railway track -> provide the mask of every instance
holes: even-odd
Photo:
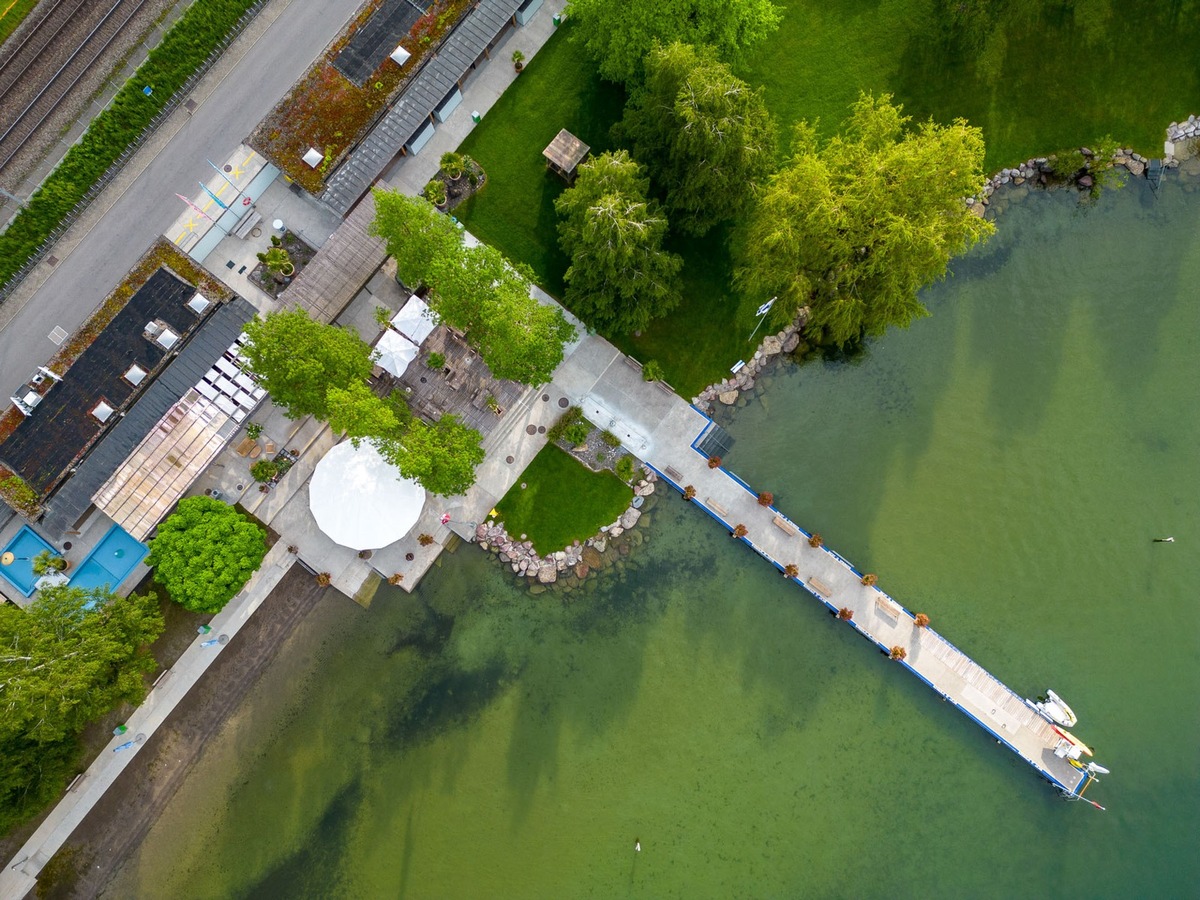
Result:
[[[124,30],[149,0],[56,0],[34,26],[29,28],[0,63],[0,172],[4,169],[26,146]]]

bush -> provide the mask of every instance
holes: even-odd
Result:
[[[145,563],[155,568],[155,578],[177,602],[193,612],[212,613],[220,611],[244,586],[248,579],[259,567],[266,553],[265,530],[226,504],[208,497],[198,496],[181,500],[175,513],[159,525],[156,535],[149,542],[150,552]]]
[[[251,421],[246,427],[247,436],[252,440],[256,440],[262,435],[263,427],[260,423]]]
[[[607,446],[615,448],[620,446],[621,441],[616,435],[609,431],[607,430],[601,432],[600,438]]]
[[[617,460],[615,467],[615,473],[621,480],[627,483],[632,481],[636,473],[635,463],[633,457],[626,455]]]
[[[436,352],[430,353],[426,364],[429,369],[434,370],[441,370],[445,365],[445,358],[443,354]]]
[[[574,446],[578,446],[585,443],[591,431],[591,427],[589,423],[585,422],[577,422],[569,425],[563,432],[563,438],[569,443]]]
[[[80,200],[143,130],[210,54],[255,0],[208,0],[204,4],[193,3],[114,98],[109,107],[97,115],[79,142],[74,145],[0,237],[0,285],[8,281],[46,240]],[[148,97],[141,92],[144,85],[151,85],[155,91]]]
[[[572,406],[562,415],[557,423],[549,429],[547,437],[550,442],[556,442],[564,438],[567,429],[573,425],[584,421],[582,410],[576,406]]]
[[[663,380],[665,376],[664,371],[659,363],[654,360],[650,360],[644,366],[642,372],[643,380],[650,382]]]
[[[250,473],[256,482],[263,483],[271,481],[279,472],[279,465],[271,460],[261,459],[250,465]]]

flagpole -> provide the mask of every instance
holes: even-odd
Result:
[[[242,199],[243,191],[231,180],[227,177],[223,170],[211,161],[206,159],[206,162],[231,186],[237,191],[238,199]]]
[[[761,306],[757,311],[760,317],[748,340],[752,340],[754,336],[770,311],[777,297],[773,297]]]
[[[224,234],[228,236],[229,232],[220,226],[219,223],[188,198],[181,194],[177,193],[176,196],[197,213],[208,220],[220,230]]]

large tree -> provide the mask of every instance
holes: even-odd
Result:
[[[711,48],[676,43],[655,48],[646,62],[646,84],[632,94],[620,130],[632,146],[634,157],[647,165],[654,183],[666,192],[665,206],[675,229],[701,236],[717,223],[734,217],[743,210],[756,188],[772,171],[777,148],[777,129],[766,108],[762,89],[753,90],[719,61]]]
[[[0,603],[0,770],[0,827],[6,827],[45,804],[65,783],[78,750],[75,738],[87,724],[123,701],[136,704],[145,694],[144,675],[155,667],[147,646],[159,636],[164,624],[154,595],[120,598],[101,590],[86,590],[64,586],[44,587],[26,610]]]
[[[372,350],[354,331],[313,321],[303,309],[285,311],[274,311],[249,323],[244,330],[250,340],[243,350],[249,367],[275,402],[286,407],[288,416],[292,418],[314,415],[322,419],[329,419],[328,390],[332,387],[348,389],[351,384],[364,381],[372,373]]]
[[[682,260],[661,247],[668,228],[667,219],[646,195],[648,183],[641,167],[624,150],[602,154],[581,165],[575,184],[556,199],[555,208],[560,216],[559,243],[572,262],[565,275],[567,304],[582,318],[599,327],[625,332],[643,329],[653,319],[673,309],[681,299],[679,276]]]
[[[618,3],[611,0],[571,0],[566,10],[573,23],[575,36],[598,63],[601,75],[608,80],[623,82],[635,80],[641,75],[642,65],[655,43],[679,42],[712,45],[724,59],[735,60],[777,29],[781,16],[780,9],[769,0],[626,0]]]
[[[363,438],[392,435],[397,431],[399,423],[393,403],[376,396],[364,382],[354,382],[346,388],[332,387],[328,390],[329,413],[329,423],[334,432],[344,432],[357,448]]]
[[[435,260],[454,255],[463,245],[462,232],[452,219],[441,213],[427,200],[376,187],[372,192],[376,208],[376,215],[370,227],[371,233],[384,239],[388,254],[396,260],[398,277],[407,285],[414,289],[428,282],[429,267]]]
[[[398,468],[403,477],[415,479],[430,493],[445,496],[452,496],[464,493],[475,483],[475,468],[484,458],[480,433],[466,425],[455,415],[445,415],[431,426],[415,418],[401,437],[376,440],[375,444],[382,456]]]
[[[984,148],[981,132],[961,119],[946,127],[928,121],[913,129],[891,97],[861,95],[841,135],[821,143],[813,127],[802,123],[795,130],[791,160],[770,180],[749,217],[740,241],[738,279],[748,293],[765,298],[778,295],[773,315],[777,322],[810,304],[809,330],[836,345],[883,334],[890,326],[905,326],[928,313],[917,297],[918,290],[945,275],[950,259],[990,234],[994,226],[971,213],[963,200],[982,191]]]
[[[149,542],[150,552],[145,563],[155,568],[155,576],[175,601],[193,612],[216,613],[242,589],[249,578],[260,566],[267,550],[264,530],[237,510],[219,501],[203,495],[180,500],[176,512],[159,525],[156,534]]]

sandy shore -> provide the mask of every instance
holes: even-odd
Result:
[[[312,576],[300,566],[293,567],[224,652],[109,790],[43,872],[38,897],[97,897],[143,839],[193,768],[207,741],[219,732],[285,645],[296,627],[309,617],[341,616],[359,608],[333,589],[317,587]]]

